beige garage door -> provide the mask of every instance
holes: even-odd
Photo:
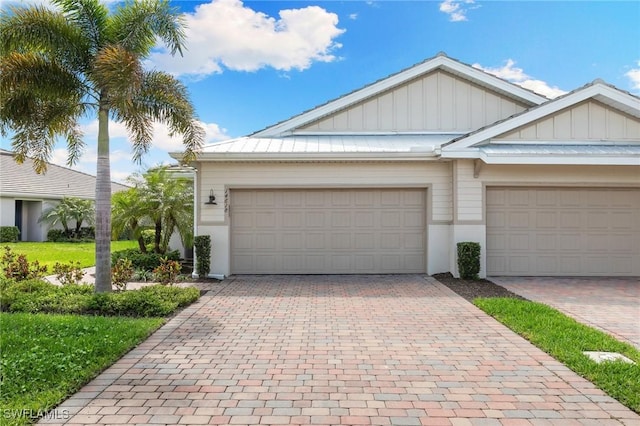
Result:
[[[505,188],[488,188],[486,201],[487,223],[487,275],[560,276],[640,276],[640,190],[636,189]]]
[[[317,274],[390,273],[425,273],[425,189],[310,189],[306,190],[231,190],[231,273],[240,274]]]

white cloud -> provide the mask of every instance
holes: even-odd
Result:
[[[445,0],[439,4],[439,10],[444,13],[448,15],[451,22],[456,22],[467,21],[467,14],[469,10],[480,6],[472,6],[476,2],[473,0]]]
[[[629,78],[633,90],[640,91],[640,61],[636,61],[639,68],[630,69],[626,74],[625,72],[625,76]]]
[[[193,77],[203,77],[210,74],[222,72],[224,68],[242,71],[254,71],[266,67],[271,67],[277,70],[288,71],[293,69],[302,70],[309,68],[314,61],[329,62],[337,59],[332,52],[342,46],[334,40],[345,31],[337,27],[338,23],[338,16],[318,6],[310,6],[298,9],[281,10],[277,19],[244,6],[240,0],[217,0],[197,6],[193,14],[186,14],[186,50],[183,57],[173,57],[163,48],[150,56],[150,64],[175,75],[189,75]]]
[[[523,69],[515,66],[515,61],[511,59],[507,59],[504,66],[496,68],[484,67],[477,63],[472,65],[473,67],[484,71],[511,82],[532,91],[549,98],[554,98],[563,95],[567,92],[555,86],[551,86],[544,81],[535,79],[525,73]]]

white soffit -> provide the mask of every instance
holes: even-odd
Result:
[[[596,80],[592,83],[565,95],[506,119],[485,127],[453,141],[442,147],[443,157],[448,157],[448,153],[485,143],[493,138],[572,106],[591,98],[617,109],[629,115],[640,118],[640,99],[605,83],[600,80]]]
[[[349,106],[411,80],[419,76],[440,68],[462,78],[473,82],[481,86],[489,88],[506,96],[533,105],[539,105],[548,102],[547,98],[483,71],[448,57],[443,53],[439,53],[437,56],[357,90],[279,123],[256,132],[252,136],[256,137],[284,135],[303,125],[340,110],[344,109]]]

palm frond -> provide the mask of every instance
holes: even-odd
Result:
[[[96,56],[94,62],[90,77],[96,86],[99,87],[102,94],[107,96],[110,103],[121,104],[125,104],[130,103],[135,93],[139,91],[142,81],[143,72],[141,64],[137,56],[131,52],[118,45],[108,45],[100,50]]]
[[[70,24],[62,13],[39,6],[35,6],[27,8],[12,7],[0,13],[0,57],[15,52],[37,52],[41,55],[62,64],[76,72],[80,72],[86,68],[90,62],[89,51],[89,41],[79,29]]]
[[[133,100],[132,107],[127,110],[119,110],[120,117],[127,123],[131,115],[142,115],[150,121],[158,121],[167,123],[169,127],[171,136],[178,135],[182,137],[185,148],[184,157],[185,162],[190,161],[195,157],[195,153],[201,148],[204,141],[205,134],[204,130],[198,121],[194,119],[195,115],[195,110],[190,100],[185,86],[169,74],[157,71],[146,72],[139,94]],[[134,136],[134,157],[138,158],[146,152],[151,141],[141,140],[136,141]]]
[[[115,41],[120,44],[126,49],[136,53],[143,57],[148,56],[151,50],[155,45],[158,36],[169,49],[172,55],[176,53],[182,54],[182,50],[185,40],[184,26],[185,22],[183,16],[178,14],[178,9],[171,6],[167,0],[140,0],[119,8],[111,18],[111,24],[110,28]]]
[[[109,12],[106,6],[98,0],[53,0],[52,2],[61,8],[67,21],[81,31],[90,42],[92,55],[94,54],[102,47],[111,41],[106,39],[109,16]]]

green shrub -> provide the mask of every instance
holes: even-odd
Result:
[[[70,261],[69,264],[63,264],[56,262],[53,268],[53,271],[56,276],[57,280],[63,285],[78,285],[82,280],[85,274],[83,270],[80,265],[80,262],[76,262]]]
[[[119,259],[129,259],[132,265],[131,265],[134,270],[143,269],[147,271],[152,271],[160,265],[162,258],[166,257],[169,260],[179,261],[180,257],[180,253],[176,250],[165,253],[167,254],[149,253],[143,253],[138,249],[131,249],[123,250],[112,253],[112,264],[116,264]]]
[[[47,272],[47,266],[41,266],[37,260],[33,262],[29,262],[25,254],[15,255],[9,246],[5,246],[3,255],[0,259],[0,264],[4,277],[18,281],[36,278],[43,278]]]
[[[116,262],[111,269],[111,277],[112,285],[119,291],[126,290],[126,285],[131,279],[134,274],[134,272],[131,261],[128,259],[120,258]]]
[[[61,229],[49,229],[47,233],[47,241],[54,242],[65,242],[69,240],[69,237],[65,231]]]
[[[141,233],[145,246],[149,249],[153,249],[155,241],[155,230],[153,229],[146,229],[141,232]]]
[[[83,227],[76,234],[75,230],[71,230],[67,232],[62,229],[50,229],[47,233],[47,241],[54,242],[90,242],[95,240],[95,227]]]
[[[480,271],[480,260],[481,248],[479,243],[475,242],[461,242],[457,243],[458,265],[459,274],[462,279],[478,279],[478,275]]]
[[[161,285],[151,286],[136,290],[111,293],[95,293],[92,285],[78,285],[62,287],[40,280],[30,280],[18,282],[7,279],[0,281],[0,309],[5,312],[48,313],[73,314],[85,314],[109,316],[154,317],[169,315],[179,308],[189,305],[198,299],[200,295],[199,290],[194,288],[166,287]]]
[[[174,260],[170,260],[166,258],[162,258],[161,263],[158,267],[153,270],[153,274],[156,281],[157,281],[163,285],[172,285],[176,282],[177,278],[180,273],[181,269],[180,263]]]
[[[8,242],[13,243],[18,242],[18,240],[20,233],[19,229],[15,226],[0,226],[0,242]]]
[[[194,237],[194,244],[196,255],[196,272],[200,278],[206,278],[210,271],[211,240],[210,235],[202,235]]]

